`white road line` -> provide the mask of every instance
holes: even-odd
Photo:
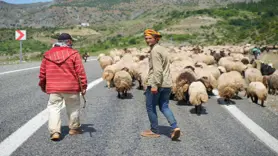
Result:
[[[271,149],[278,154],[278,140],[274,137],[272,136],[266,131],[258,125],[253,121],[246,115],[234,105],[220,105],[224,108],[229,111],[230,114],[234,117],[244,126],[257,137]],[[215,90],[213,91],[216,96],[216,98],[220,98],[217,90]]]
[[[10,71],[0,73],[0,75],[8,74],[16,72],[24,71],[29,70],[40,68],[40,66],[35,66],[37,67],[33,67],[21,69]],[[87,62],[92,61],[98,60],[96,59],[89,59],[91,60],[87,60]]]
[[[0,73],[0,75],[2,75],[11,73],[18,72],[22,71],[35,69],[40,68],[40,66],[36,66],[36,67],[27,68],[16,70],[4,72]]]
[[[96,61],[98,59],[91,59],[87,60],[87,62],[90,61]]]
[[[48,121],[48,111],[49,110],[45,109],[30,120],[13,133],[3,141],[0,144],[0,156],[8,156],[10,155],[19,147],[43,125]],[[100,78],[88,84],[87,91],[91,89],[98,84],[103,81],[102,78]],[[64,108],[65,106],[61,107]]]

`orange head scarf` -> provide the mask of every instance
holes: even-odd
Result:
[[[156,38],[158,40],[160,40],[161,36],[162,37],[160,33],[152,29],[146,29],[144,32],[144,36],[152,36]]]

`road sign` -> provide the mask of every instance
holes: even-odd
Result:
[[[26,40],[26,30],[16,30],[15,33],[15,39],[20,41],[20,63],[21,63],[23,58],[22,53],[22,40]]]
[[[15,33],[15,39],[18,40],[26,40],[26,30],[16,30]]]

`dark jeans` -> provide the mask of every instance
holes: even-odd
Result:
[[[172,129],[177,128],[177,123],[175,118],[172,112],[168,106],[169,104],[169,99],[171,91],[171,88],[159,88],[157,94],[153,94],[151,91],[151,87],[147,87],[145,95],[146,95],[146,107],[148,115],[151,125],[151,129],[154,133],[158,133],[158,121],[156,109],[156,105],[158,104],[160,110],[164,115],[167,119],[169,124],[171,125]]]
[[[257,61],[258,53],[257,52],[253,52],[254,57]]]

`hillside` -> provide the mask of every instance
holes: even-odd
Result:
[[[141,15],[155,10],[156,11],[163,10],[168,11],[168,8],[181,8],[186,5],[189,6],[197,6],[201,8],[208,7],[224,5],[235,2],[246,2],[246,0],[194,0],[196,1],[188,0],[151,0],[153,1],[145,0],[77,0],[56,0],[52,2],[42,3],[37,3],[26,5],[14,5],[3,2],[0,2],[0,28],[27,27],[32,27],[36,28],[45,27],[58,27],[76,25],[83,22],[87,22],[92,25],[122,21],[135,19]]]
[[[94,54],[114,48],[119,48],[141,46],[145,45],[142,35],[143,30],[147,28],[153,28],[160,31],[163,34],[162,43],[172,44],[211,45],[244,44],[249,43],[261,45],[264,44],[277,44],[278,36],[278,5],[278,1],[268,0],[263,0],[258,3],[239,3],[227,4],[222,1],[221,6],[214,5],[214,7],[203,7],[199,5],[203,1],[210,2],[205,0],[201,0],[195,4],[190,4],[185,1],[161,1],[162,5],[158,5],[150,9],[150,5],[146,5],[146,3],[135,4],[138,0],[130,0],[129,3],[122,1],[120,5],[111,0],[106,0],[101,3],[95,3],[94,6],[86,7],[89,9],[100,7],[99,4],[109,10],[109,7],[123,11],[126,8],[126,17],[124,18],[119,16],[119,21],[115,18],[108,19],[108,12],[99,23],[95,22],[92,26],[87,27],[71,26],[73,25],[63,26],[47,27],[47,25],[41,28],[20,27],[23,29],[27,29],[27,41],[24,41],[23,48],[23,53],[34,52],[43,52],[51,47],[60,32],[69,32],[78,40],[73,46],[82,53],[87,52]],[[0,55],[8,55],[17,54],[19,50],[19,43],[14,40],[14,28],[2,28],[0,31]],[[70,2],[61,0],[50,3],[31,4],[33,11],[40,7],[48,8],[42,11],[46,11],[50,8],[60,9],[65,7],[68,8],[74,8],[80,12],[85,5],[89,5],[89,0],[78,1],[72,0],[71,4]],[[147,10],[132,16],[127,6],[138,6],[142,6],[141,10]],[[31,8],[29,5],[16,5],[13,9],[26,7]],[[57,20],[57,22],[73,22],[65,18],[62,20]],[[5,9],[15,5],[6,4]],[[72,14],[67,14],[69,18],[73,18]],[[141,8],[134,8],[133,12]],[[47,22],[47,18],[40,22]],[[87,16],[86,13],[81,15]],[[105,10],[100,11],[105,13]]]

